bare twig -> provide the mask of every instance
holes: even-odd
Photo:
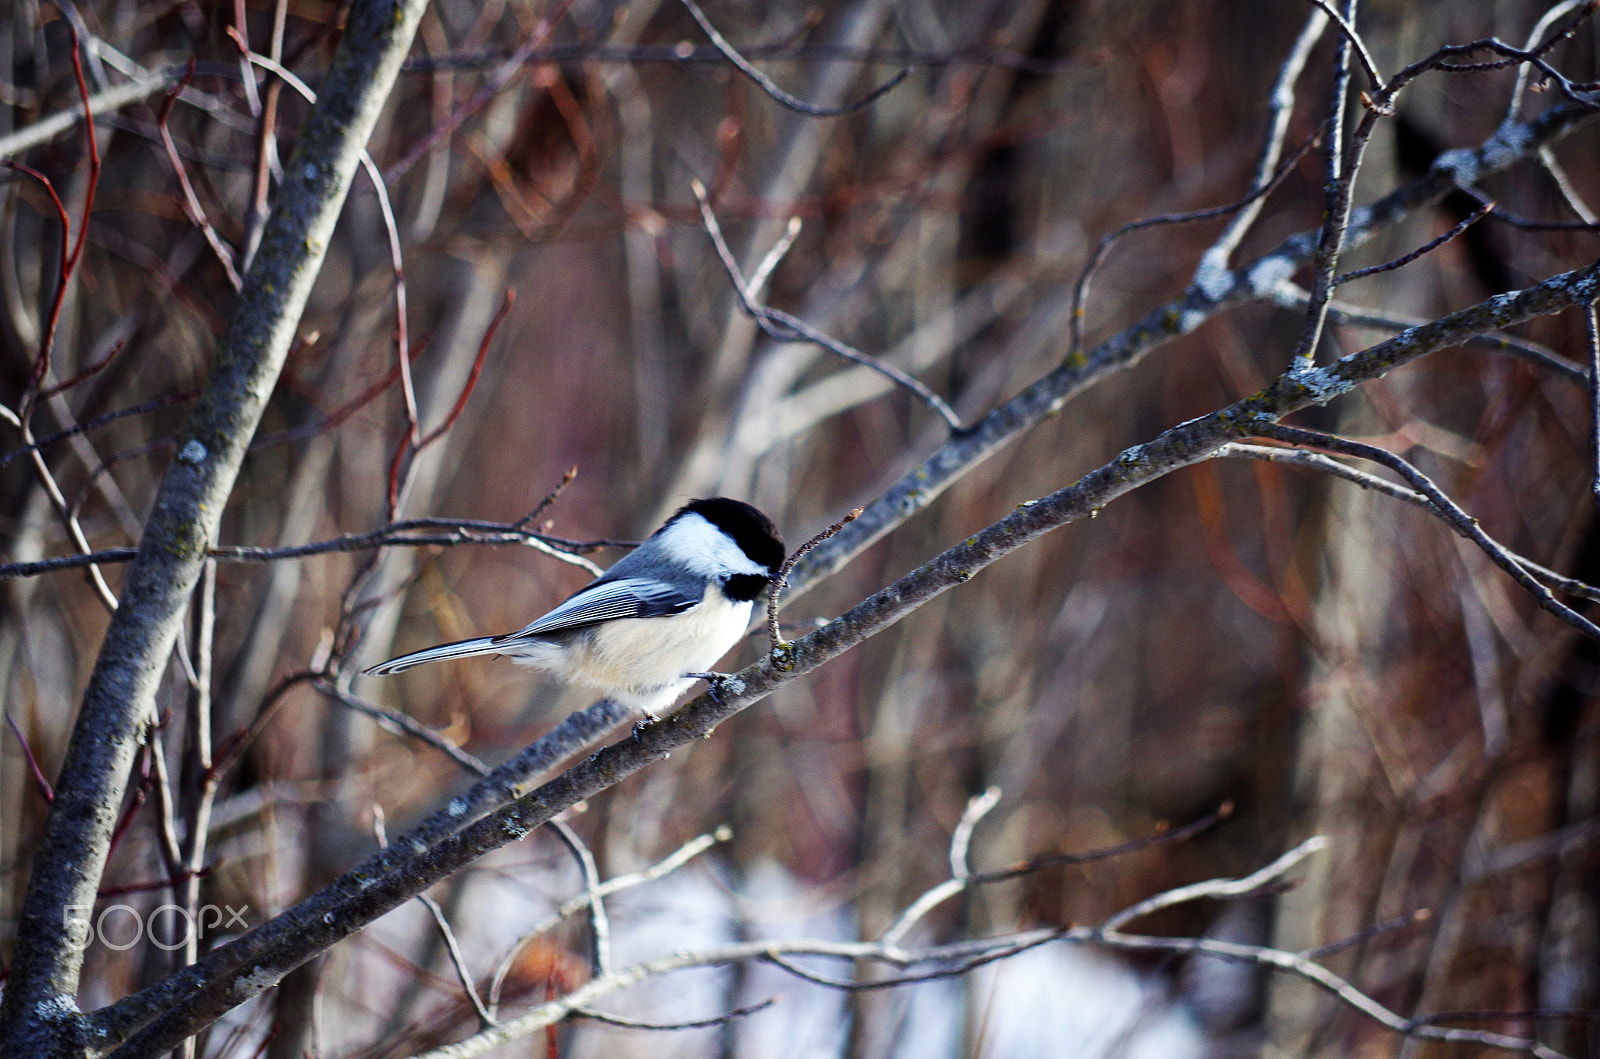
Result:
[[[464,992],[478,1016],[480,1030],[495,1026],[495,1020],[484,1004],[456,937],[441,907],[435,899],[425,893],[417,895],[417,900],[428,910],[441,937]],[[381,805],[375,803],[372,807],[374,833],[380,849],[387,848],[388,843],[385,825],[385,814]]]
[[[1324,126],[1323,142],[1325,150],[1323,218],[1311,264],[1312,276],[1305,322],[1290,361],[1290,371],[1305,371],[1315,367],[1317,349],[1323,333],[1339,257],[1344,248],[1353,197],[1353,185],[1377,109],[1369,109],[1351,137],[1347,158],[1345,127],[1350,76],[1349,65],[1354,43],[1354,32],[1346,32],[1337,48],[1332,96]],[[1355,15],[1358,0],[1345,0],[1345,10],[1339,24],[1347,30]]]
[[[48,780],[38,762],[26,737],[8,709],[4,713],[6,722],[17,739],[34,781],[36,787],[46,804],[54,799],[54,793]]]
[[[1374,925],[1343,939],[1300,953],[1308,959],[1322,959],[1365,943],[1376,937],[1417,926],[1428,921],[1433,916],[1429,909],[1419,909]]]
[[[1589,359],[1588,389],[1590,404],[1590,440],[1592,465],[1591,491],[1597,503],[1600,503],[1600,309],[1595,302],[1590,302],[1584,309],[1585,329]]]
[[[561,4],[541,17],[521,45],[510,56],[491,59],[494,69],[477,92],[451,112],[445,121],[433,123],[415,145],[383,174],[385,180],[395,180],[428,154],[437,144],[451,135],[474,114],[480,111],[505,89],[548,41],[556,25],[572,5],[573,0],[564,0]]]
[[[1309,856],[1326,848],[1329,842],[1322,836],[1312,836],[1254,873],[1238,879],[1206,881],[1176,888],[1140,901],[1107,919],[1100,927],[1102,935],[1117,935],[1126,923],[1164,908],[1204,898],[1235,898],[1252,894],[1285,875]]]
[[[719,53],[771,98],[788,108],[811,117],[828,117],[841,116],[859,111],[870,105],[902,83],[913,72],[914,66],[906,66],[886,81],[859,99],[838,107],[821,106],[801,99],[781,89],[774,81],[751,64],[719,33],[693,0],[680,0]]]
[[[1307,449],[1228,443],[1213,453],[1216,458],[1246,458],[1270,462],[1289,463],[1314,469],[1351,482],[1363,488],[1409,503],[1437,516],[1438,510],[1430,499],[1422,493],[1337,461],[1328,456]],[[1520,566],[1550,588],[1594,602],[1600,602],[1600,588],[1569,578],[1518,554],[1508,552]]]
[[[198,782],[186,823],[188,843],[180,869],[187,876],[182,882],[181,900],[191,923],[199,923],[200,882],[220,774],[216,772],[212,733],[212,685],[214,665],[217,572],[215,561],[208,561],[203,568],[199,594],[191,609],[197,611],[194,657],[196,665],[191,688],[189,742]],[[191,930],[186,933],[182,962],[189,965],[198,957],[199,930]]]
[[[0,138],[0,160],[11,159],[47,142],[85,120],[85,115],[103,115],[152,97],[166,90],[183,75],[182,65],[173,66],[147,74],[131,82],[100,90],[88,98],[87,105],[82,101]]]
[[[1472,226],[1494,211],[1495,203],[1488,201],[1466,218],[1444,233],[1415,250],[1390,261],[1344,273],[1332,279],[1333,285],[1337,287],[1354,280],[1398,269],[1419,259],[1434,250],[1454,240]]]
[[[932,908],[967,887],[971,873],[968,857],[971,836],[978,823],[998,802],[1001,796],[1001,788],[993,786],[970,798],[957,826],[952,833],[949,856],[952,875],[950,879],[926,892],[913,902],[878,940],[889,946],[898,945],[913,926]]]
[[[558,818],[550,822],[555,832],[578,862],[589,907],[593,950],[591,965],[593,974],[597,976],[609,974],[611,970],[610,934],[609,919],[606,913],[598,870],[593,854],[571,826],[565,820]]]
[[[747,1017],[765,1010],[777,1003],[778,997],[771,997],[755,1004],[736,1007],[720,1015],[702,1019],[668,1023],[652,1022],[627,1018],[586,1008],[575,1010],[572,1015],[621,1027],[657,1031],[670,1031],[706,1028],[722,1025],[739,1018]]]
[[[479,994],[458,942],[438,902],[426,894],[418,895],[418,900],[427,908],[440,932],[465,993],[477,1014],[482,1027],[494,1026],[494,1021]]]
[[[850,361],[871,368],[918,397],[945,420],[952,430],[961,430],[961,421],[947,403],[915,378],[820,331],[789,313],[766,306],[756,301],[752,284],[743,279],[731,250],[727,245],[708,199],[705,187],[696,179],[691,184],[706,229],[735,289],[741,308],[771,337],[779,341],[805,340],[821,346]]]
[[[1295,87],[1313,48],[1325,30],[1328,20],[1323,10],[1319,8],[1312,11],[1280,68],[1268,99],[1267,130],[1251,186],[1250,198],[1236,212],[1223,231],[1202,256],[1193,282],[1204,285],[1210,277],[1225,278],[1230,267],[1233,253],[1258,216],[1266,197],[1255,192],[1267,188],[1277,178],[1278,162],[1293,114],[1296,96]],[[1080,349],[1080,339],[1074,339],[1071,349]]]
[[[1072,293],[1069,321],[1069,360],[1081,356],[1083,327],[1089,290],[1094,275],[1113,245],[1129,234],[1153,227],[1184,224],[1233,214],[1264,201],[1298,165],[1319,140],[1320,133],[1309,138],[1264,182],[1259,182],[1242,198],[1221,206],[1143,218],[1125,223],[1102,236],[1080,272]],[[1207,251],[1197,268],[1194,282],[1203,288],[1227,280],[1226,257],[1230,233],[1235,240],[1244,233],[1231,227],[1212,249],[1224,251],[1219,256]]]
[[[1230,802],[1222,805],[1218,810],[1179,828],[1161,828],[1151,835],[1111,846],[1082,852],[1049,854],[1032,858],[1022,863],[994,871],[953,873],[952,878],[934,886],[918,897],[879,939],[887,943],[899,942],[914,924],[940,903],[975,886],[1017,879],[1053,866],[1085,863],[1119,857],[1148,848],[1184,841],[1208,829],[1232,815],[1234,805]]]
[[[1537,21],[1526,39],[1525,49],[1532,50],[1539,49],[1539,40],[1556,21],[1577,11],[1570,24],[1551,40],[1563,38],[1574,30],[1581,19],[1588,17],[1593,13],[1593,4],[1588,0],[1564,0],[1550,8]],[[1533,71],[1533,66],[1521,63],[1518,67],[1515,84],[1510,94],[1505,121],[1510,122],[1516,121],[1521,110]]]
[[[771,653],[777,655],[785,649],[786,641],[781,637],[778,620],[779,599],[788,582],[788,575],[803,556],[839,532],[846,525],[861,515],[863,509],[858,507],[849,512],[841,519],[808,540],[787,557],[774,578],[768,592],[767,621]]]
[[[1366,75],[1369,85],[1374,88],[1384,83],[1384,79],[1377,71],[1376,66],[1366,45],[1351,22],[1328,0],[1309,0],[1327,16],[1333,20],[1347,40],[1353,47]]]
[[[20,457],[67,439],[84,434],[124,418],[142,415],[160,408],[192,399],[198,395],[198,391],[191,390],[158,398],[80,422],[51,434],[39,437],[24,445],[0,455],[0,469]],[[7,409],[2,415],[14,426],[20,425],[20,421]]]
[[[386,547],[446,547],[470,544],[506,545],[521,544],[599,577],[603,570],[580,553],[627,545],[631,542],[609,540],[575,541],[535,532],[523,527],[524,519],[514,523],[498,523],[463,519],[421,518],[401,520],[372,531],[303,544],[272,548],[251,546],[218,546],[207,550],[207,557],[227,562],[269,563],[330,553],[361,551]],[[138,549],[127,547],[20,563],[0,564],[0,579],[31,576],[89,565],[127,562],[134,558]]]
[[[1435,513],[1461,536],[1473,542],[1533,597],[1540,606],[1574,628],[1596,640],[1600,640],[1600,627],[1554,598],[1544,584],[1513,555],[1480,529],[1477,521],[1466,514],[1429,479],[1407,461],[1385,449],[1329,434],[1274,424],[1262,424],[1253,431],[1261,436],[1295,445],[1315,447],[1380,463],[1401,476],[1419,493],[1426,497]]]
[[[419,435],[414,396],[409,399],[408,410],[410,428],[398,445],[390,464],[389,487],[389,500],[391,516],[396,516],[403,505],[403,499],[399,476],[402,459],[408,459],[413,463],[428,448],[446,436],[464,411],[481,375],[494,336],[515,302],[515,291],[507,287],[501,305],[491,319],[482,338],[467,377],[455,401],[441,423],[425,435]]]
[[[964,879],[972,875],[969,857],[971,839],[977,825],[999,802],[1003,791],[997,786],[991,786],[970,799],[951,837],[949,859],[953,879]]]
[[[1276,949],[1217,940],[1161,937],[1117,933],[1104,936],[1103,942],[1112,947],[1136,951],[1200,954],[1254,964],[1291,974],[1319,987],[1350,1008],[1387,1029],[1406,1038],[1471,1043],[1499,1050],[1530,1054],[1543,1059],[1567,1059],[1561,1053],[1535,1040],[1491,1032],[1434,1026],[1425,1018],[1407,1018],[1390,1009],[1348,981],[1302,954]]]
[[[530,941],[544,934],[586,907],[592,907],[592,902],[618,892],[651,882],[674,871],[713,846],[731,840],[732,831],[724,825],[711,833],[694,838],[657,863],[639,871],[614,877],[570,899],[519,939],[497,966],[489,992],[489,1008],[492,1013],[497,1012],[504,982],[518,955]]]
[[[338,682],[325,676],[317,676],[311,681],[319,691],[342,705],[373,718],[382,727],[392,732],[412,738],[446,755],[463,768],[477,776],[483,777],[489,774],[491,768],[453,742],[439,735],[406,714],[363,699],[342,688]]]
[[[191,57],[185,77],[167,93],[158,114],[158,129],[170,163],[178,180],[186,213],[190,220],[202,234],[222,267],[231,286],[236,292],[242,285],[242,279],[235,261],[234,251],[224,243],[221,237],[209,220],[189,177],[170,130],[169,119],[174,104],[181,93],[192,80],[195,64]]]

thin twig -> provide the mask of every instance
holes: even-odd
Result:
[[[1185,841],[1233,815],[1233,803],[1226,802],[1215,811],[1195,821],[1176,829],[1161,827],[1154,834],[1112,846],[1076,853],[1042,855],[1004,869],[978,873],[968,872],[959,873],[927,890],[914,901],[879,939],[887,944],[895,944],[902,940],[914,924],[940,903],[966,890],[977,886],[1017,879],[1054,866],[1085,863],[1119,857],[1148,848]]]
[[[246,727],[233,733],[216,748],[208,779],[213,783],[232,768],[241,758],[250,744],[271,721],[290,690],[296,686],[317,679],[323,675],[319,666],[284,676],[263,698],[254,718]]]
[[[575,464],[567,470],[559,482],[528,512],[511,524],[513,529],[521,531],[536,523],[542,516],[556,501],[564,490],[574,481],[578,474],[578,468]]]
[[[1235,804],[1229,801],[1221,804],[1216,810],[1180,827],[1171,828],[1164,825],[1156,828],[1152,834],[1113,845],[1080,852],[1048,854],[1032,858],[1025,862],[1002,869],[970,874],[966,881],[971,885],[1008,881],[1037,872],[1046,867],[1081,864],[1115,858],[1146,849],[1183,842],[1213,827],[1232,816]]]
[[[1420,925],[1433,917],[1430,909],[1419,909],[1413,912],[1394,917],[1381,923],[1373,925],[1350,936],[1328,944],[1304,951],[1300,954],[1308,959],[1322,959],[1365,943],[1377,937]]]
[[[767,1009],[777,1003],[778,997],[771,997],[754,1004],[737,1007],[723,1014],[703,1019],[666,1023],[652,1022],[628,1018],[598,1011],[591,1008],[574,1009],[573,1015],[625,1028],[641,1029],[655,1031],[673,1031],[706,1028],[723,1025],[736,1019],[746,1017]]]
[[[788,582],[788,576],[797,562],[807,553],[836,534],[846,525],[860,516],[863,509],[858,507],[849,512],[841,519],[807,541],[786,558],[772,582],[768,594],[767,619],[771,652],[776,656],[784,650],[786,642],[781,636],[778,620],[779,599]]]
[[[580,553],[615,547],[627,547],[634,543],[606,538],[589,541],[570,540],[528,530],[517,523],[499,523],[463,519],[425,518],[402,520],[365,533],[348,534],[326,540],[273,548],[241,545],[221,545],[208,550],[207,557],[227,562],[269,563],[330,553],[360,551],[386,547],[446,547],[470,544],[497,545],[521,544],[599,577],[604,570]],[[133,547],[120,547],[82,554],[0,565],[0,579],[36,576],[41,574],[91,565],[132,561],[138,550]]]
[[[1346,154],[1345,120],[1350,80],[1350,55],[1354,46],[1353,33],[1346,31],[1337,48],[1332,95],[1324,125],[1323,145],[1325,149],[1323,222],[1320,227],[1312,262],[1312,278],[1305,321],[1290,361],[1290,371],[1306,371],[1315,367],[1317,349],[1321,340],[1339,258],[1344,246],[1353,198],[1352,187],[1371,128],[1371,119],[1376,111],[1369,109],[1350,141],[1349,158]],[[1339,21],[1344,28],[1354,19],[1358,0],[1345,0],[1345,14]]]
[[[1446,232],[1417,249],[1391,261],[1351,271],[1335,277],[1332,282],[1337,287],[1354,280],[1398,269],[1415,261],[1437,248],[1451,242],[1472,226],[1494,211],[1495,203],[1488,200],[1477,210]]]
[[[173,106],[181,92],[188,87],[194,74],[195,60],[191,58],[184,78],[167,93],[159,110],[157,124],[160,137],[180,186],[185,211],[190,221],[200,231],[222,267],[230,285],[236,292],[242,287],[242,279],[236,263],[234,251],[224,243],[221,237],[209,220],[189,178],[170,129],[169,120]]]
[[[589,907],[593,949],[591,965],[593,974],[598,977],[611,973],[610,928],[603,897],[600,891],[601,881],[593,854],[569,823],[558,817],[551,822],[556,834],[578,862]]]
[[[497,1013],[504,982],[518,955],[529,942],[547,932],[597,899],[659,879],[674,871],[713,846],[731,840],[732,832],[727,826],[721,826],[711,833],[697,836],[655,864],[639,871],[614,877],[594,887],[592,893],[586,892],[570,899],[520,938],[509,950],[496,969],[489,992],[489,1006],[491,1013]]]
[[[1347,40],[1354,48],[1366,75],[1370,86],[1376,88],[1384,83],[1384,79],[1377,71],[1376,66],[1366,45],[1352,25],[1329,0],[1309,0],[1333,20]]]
[[[1308,467],[1351,482],[1363,488],[1409,503],[1437,516],[1439,512],[1430,499],[1419,492],[1340,462],[1328,456],[1308,449],[1230,443],[1220,448],[1213,454],[1214,458],[1246,458],[1269,462],[1287,463]],[[1520,554],[1509,552],[1518,564],[1550,588],[1594,602],[1600,602],[1600,588],[1562,575]]]
[[[984,791],[970,798],[952,835],[949,852],[951,878],[925,892],[913,902],[879,939],[884,945],[897,946],[909,931],[929,910],[968,887],[971,871],[968,856],[971,836],[978,823],[998,802],[1001,796],[1001,788],[991,785]]]
[[[1261,966],[1291,974],[1322,989],[1353,1010],[1401,1037],[1467,1043],[1506,1051],[1531,1054],[1542,1059],[1569,1059],[1561,1053],[1535,1040],[1496,1033],[1430,1025],[1426,1017],[1410,1018],[1398,1014],[1335,973],[1301,954],[1282,950],[1210,939],[1160,937],[1117,933],[1101,939],[1107,946],[1138,952],[1162,952],[1178,954],[1199,954]]]
[[[1158,910],[1204,898],[1235,898],[1251,894],[1285,875],[1303,860],[1327,847],[1329,841],[1323,836],[1311,836],[1254,873],[1237,879],[1216,879],[1175,888],[1138,902],[1106,919],[1099,929],[1102,936],[1117,934],[1123,925]]]
[[[151,97],[165,90],[182,75],[182,65],[176,65],[144,75],[132,82],[107,88],[61,111],[56,112],[27,126],[0,138],[0,160],[7,160],[23,154],[65,132],[89,116],[106,114]]]
[[[742,310],[754,320],[769,337],[786,342],[805,340],[821,346],[841,357],[876,371],[913,393],[943,418],[953,432],[962,429],[961,421],[947,403],[918,380],[890,365],[820,331],[789,313],[761,304],[755,299],[751,285],[743,278],[708,200],[705,186],[697,180],[691,180],[691,187],[698,203],[704,226],[736,292]]]
[[[416,144],[383,174],[385,181],[395,181],[438,144],[453,134],[463,123],[490,103],[500,92],[506,88],[547,42],[557,24],[572,6],[574,0],[565,0],[538,20],[524,42],[510,56],[491,60],[495,68],[475,94],[459,106],[443,122],[433,122]]]
[[[965,879],[972,873],[969,861],[970,842],[977,825],[998,803],[1002,795],[1001,787],[991,785],[982,792],[970,798],[957,826],[952,833],[949,852],[949,860],[953,879]]]
[[[1196,270],[1195,282],[1203,285],[1212,276],[1225,278],[1230,267],[1233,253],[1258,216],[1265,200],[1261,192],[1278,178],[1278,163],[1293,115],[1296,96],[1295,86],[1316,43],[1328,25],[1327,15],[1319,9],[1311,11],[1303,28],[1280,67],[1268,99],[1267,130],[1247,201],[1239,208],[1223,231],[1202,256]],[[1078,349],[1075,340],[1071,348]]]
[[[425,892],[415,898],[428,910],[443,941],[462,988],[478,1016],[480,1031],[496,1026],[496,1021],[484,1004],[456,937],[439,903]],[[372,807],[374,833],[380,849],[386,849],[388,845],[385,823],[385,813],[381,805],[374,803]]]
[[[1514,214],[1497,206],[1490,213],[1491,219],[1518,229],[1533,231],[1568,231],[1591,232],[1600,231],[1600,224],[1591,219],[1576,221],[1541,221]],[[1485,198],[1470,188],[1465,188],[1465,192],[1482,200]]]
[[[441,736],[407,715],[361,698],[341,687],[337,681],[321,675],[312,679],[313,685],[322,693],[349,708],[373,718],[382,727],[396,734],[409,736],[446,755],[463,768],[480,777],[486,776],[491,768],[455,743]]]
[[[1600,310],[1596,310],[1600,303],[1590,302],[1584,309],[1585,327],[1589,359],[1588,393],[1590,404],[1590,440],[1592,465],[1591,491],[1597,503],[1600,503]]]
[[[1463,511],[1430,480],[1406,460],[1382,448],[1324,433],[1275,424],[1261,424],[1251,429],[1259,435],[1295,445],[1315,447],[1380,463],[1401,476],[1415,489],[1426,497],[1440,518],[1459,534],[1474,543],[1536,599],[1541,607],[1591,638],[1600,640],[1600,627],[1555,599],[1545,585],[1506,549],[1484,533],[1476,521]]]
[[[102,357],[64,380],[44,387],[41,391],[39,400],[44,401],[72,389],[93,377],[106,368],[126,347],[126,341],[119,339],[111,344]]]
[[[43,449],[51,445],[92,431],[124,418],[140,415],[192,399],[198,395],[198,390],[189,390],[175,394],[156,398],[138,405],[113,411],[42,437],[38,437],[29,443],[0,455],[0,469],[18,458]],[[58,389],[68,384],[63,383],[51,388]],[[7,420],[15,423],[8,414]]]
[[[1070,298],[1068,359],[1081,355],[1086,304],[1092,279],[1113,245],[1129,234],[1153,227],[1183,224],[1230,215],[1262,202],[1293,172],[1303,158],[1320,140],[1320,132],[1306,139],[1266,182],[1260,182],[1241,198],[1223,205],[1185,212],[1156,215],[1124,223],[1101,237],[1079,274]],[[1226,261],[1227,246],[1226,237],[1231,233],[1237,238],[1243,235],[1230,228],[1212,249],[1223,251],[1219,256],[1208,250],[1197,267],[1195,283],[1205,289],[1227,280]]]
[[[507,287],[500,306],[492,317],[485,330],[467,377],[455,401],[440,424],[424,436],[410,438],[409,456],[413,461],[429,447],[445,437],[464,411],[482,373],[493,339],[515,302],[515,292],[513,288]],[[403,450],[408,442],[402,441]]]
[[[16,737],[37,788],[46,804],[53,800],[54,794],[50,784],[38,762],[27,739],[10,711],[4,711],[6,722]]]
[[[908,65],[858,100],[836,107],[824,107],[801,99],[783,90],[770,78],[746,60],[716,29],[693,0],[682,0],[683,4],[717,50],[742,73],[773,99],[789,109],[813,117],[830,117],[846,115],[866,108],[903,82],[913,71],[914,67]]]
[[[1539,49],[1539,40],[1557,20],[1574,11],[1579,12],[1568,26],[1563,29],[1550,43],[1572,32],[1581,20],[1593,14],[1594,4],[1589,0],[1566,0],[1552,7],[1541,16],[1527,37],[1525,47],[1530,50]],[[1517,120],[1534,68],[1526,63],[1518,66],[1516,79],[1510,95],[1505,120],[1511,122]]]
[[[417,898],[429,911],[442,937],[463,989],[478,1016],[481,1028],[493,1027],[495,1023],[479,994],[458,942],[438,902],[425,893]]]
[[[802,229],[803,223],[799,216],[791,216],[786,225],[783,235],[774,244],[752,273],[745,287],[747,295],[753,300],[759,295],[774,270],[792,247]]]
[[[195,766],[192,771],[195,789],[187,822],[188,847],[184,854],[182,869],[188,876],[181,881],[183,905],[191,923],[199,923],[200,873],[205,859],[212,816],[220,775],[214,768],[212,683],[214,667],[217,565],[214,560],[204,564],[199,590],[191,606],[197,612],[194,655],[196,672],[192,683],[189,746]],[[186,933],[182,959],[185,964],[192,964],[198,956],[200,938],[198,929]],[[179,645],[186,642],[180,635]]]

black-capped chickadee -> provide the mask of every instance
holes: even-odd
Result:
[[[551,611],[515,633],[444,644],[399,656],[364,671],[390,675],[435,660],[500,653],[523,665],[544,669],[563,682],[586,686],[646,717],[663,711],[708,670],[747,632],[755,599],[770,585],[785,558],[784,546],[770,518],[742,501],[721,497],[692,500],[628,555]]]

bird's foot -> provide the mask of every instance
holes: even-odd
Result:
[[[730,675],[714,672],[692,672],[684,674],[685,677],[706,681],[708,685],[708,692],[718,705],[725,705],[722,695],[722,690],[725,684],[731,679]]]

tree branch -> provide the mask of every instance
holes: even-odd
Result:
[[[156,689],[252,434],[271,393],[317,273],[360,156],[420,19],[426,0],[356,0],[323,89],[323,96],[306,123],[255,260],[216,356],[213,370],[162,483],[86,691],[60,775],[18,924],[14,961],[0,1010],[0,1054],[50,1056],[82,1049],[81,1022],[72,1009],[83,958],[62,927],[70,906],[93,903],[135,752],[152,712]]]

